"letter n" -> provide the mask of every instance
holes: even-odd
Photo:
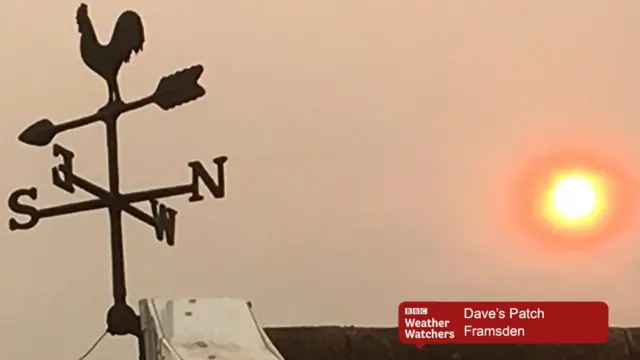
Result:
[[[187,164],[192,170],[191,196],[189,198],[189,202],[195,202],[203,200],[203,196],[199,193],[199,181],[200,179],[215,198],[223,198],[225,195],[224,165],[227,160],[227,156],[222,156],[212,160],[217,167],[218,182],[217,184],[209,173],[208,173],[200,161],[194,161]]]

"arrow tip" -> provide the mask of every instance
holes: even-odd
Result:
[[[27,128],[18,136],[18,140],[26,144],[34,146],[45,146],[49,144],[55,135],[55,126],[50,120],[46,119],[41,119],[31,125]]]

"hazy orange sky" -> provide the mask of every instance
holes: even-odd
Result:
[[[148,36],[144,51],[121,71],[120,82],[124,100],[132,100],[153,90],[160,76],[199,62],[206,66],[201,82],[209,92],[203,100],[166,113],[153,106],[121,119],[121,184],[125,191],[189,182],[188,160],[201,160],[213,171],[212,158],[227,154],[227,199],[190,204],[185,197],[166,202],[179,210],[176,248],[157,242],[152,229],[129,218],[124,221],[130,303],[144,297],[240,296],[252,300],[263,324],[343,324],[394,325],[397,304],[404,300],[605,300],[609,305],[613,325],[640,324],[640,227],[631,223],[619,236],[576,252],[550,252],[506,222],[507,185],[528,160],[568,147],[613,159],[633,178],[640,163],[640,106],[640,3],[632,1],[559,0],[339,1],[111,1],[89,1],[89,10],[100,37],[106,41],[120,12],[129,7],[141,12]],[[111,302],[110,263],[107,213],[99,211],[44,221],[31,231],[10,233],[5,225],[0,250],[1,335],[0,359],[76,358],[104,327],[105,313]],[[40,188],[39,207],[87,198],[81,193],[69,195],[51,185],[50,168],[57,163],[50,150],[20,145],[15,138],[22,129],[43,116],[58,121],[93,111],[107,100],[105,83],[81,63],[75,15],[78,1],[7,2],[0,24],[4,71],[1,143],[5,176],[0,179],[2,194],[33,185]],[[106,163],[103,126],[96,125],[60,136],[56,141],[76,152],[77,173],[106,186]],[[134,340],[108,339],[91,359],[127,358],[135,354]]]

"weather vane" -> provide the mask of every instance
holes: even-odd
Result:
[[[34,146],[47,146],[57,134],[97,122],[104,122],[106,129],[106,144],[108,156],[108,190],[103,188],[76,174],[73,164],[75,153],[58,144],[52,146],[54,157],[60,157],[61,163],[51,169],[53,184],[68,193],[75,193],[76,187],[92,195],[95,199],[39,209],[21,200],[25,197],[36,201],[39,191],[34,187],[15,190],[9,197],[8,206],[14,213],[27,216],[28,220],[21,222],[14,218],[9,219],[10,231],[32,229],[41,219],[100,209],[108,209],[110,221],[113,293],[114,303],[107,312],[107,332],[113,335],[135,335],[139,341],[140,358],[145,358],[140,318],[127,303],[123,246],[122,216],[123,212],[153,227],[158,240],[164,240],[172,247],[175,243],[175,226],[177,211],[159,202],[158,199],[181,195],[190,194],[189,201],[194,202],[203,200],[199,186],[202,182],[215,198],[223,198],[225,194],[224,165],[227,160],[226,156],[215,157],[213,161],[217,168],[217,183],[200,161],[188,162],[191,173],[191,181],[185,184],[121,194],[119,182],[117,121],[122,114],[154,103],[165,111],[199,98],[205,94],[205,90],[197,82],[204,70],[202,65],[195,65],[162,78],[152,94],[131,102],[124,102],[121,98],[117,78],[121,66],[130,60],[131,56],[142,51],[145,39],[142,20],[136,12],[129,10],[122,13],[116,22],[110,42],[105,45],[99,43],[85,4],[81,4],[77,10],[76,18],[80,39],[80,50],[83,61],[90,69],[106,81],[108,89],[108,102],[94,114],[55,124],[47,118],[37,121],[22,132],[18,138],[23,143]],[[133,204],[149,201],[151,215],[140,209]]]

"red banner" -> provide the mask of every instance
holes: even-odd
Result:
[[[582,344],[605,343],[608,338],[608,305],[603,302],[403,302],[399,307],[399,319],[398,328],[400,341],[406,344],[414,344],[420,347],[429,344],[470,344],[503,343],[533,344],[537,343],[558,344],[569,343]]]

